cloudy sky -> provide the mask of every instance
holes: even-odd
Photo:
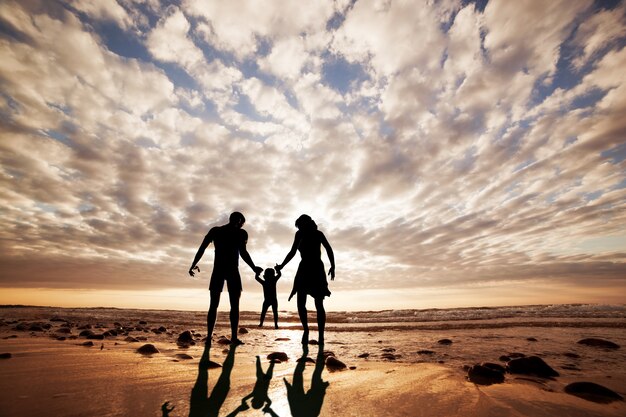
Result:
[[[544,1],[299,1],[7,0],[0,2],[0,304],[144,307],[203,309],[207,306],[212,247],[206,253],[196,280],[186,275],[196,250],[210,227],[225,223],[231,210],[245,213],[251,255],[257,264],[267,268],[282,260],[292,244],[295,219],[304,212],[314,217],[337,254],[337,273],[327,305],[330,310],[443,307],[572,302],[625,303],[626,297],[626,6],[623,2],[582,0]],[[261,289],[244,263],[242,308],[260,309]],[[298,257],[287,267],[279,286],[279,308],[296,309],[287,299]]]

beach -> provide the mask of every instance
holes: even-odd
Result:
[[[475,416],[626,416],[626,404],[618,398],[626,396],[626,308],[622,306],[562,305],[467,309],[329,312],[325,346],[314,344],[317,334],[313,326],[310,343],[303,352],[300,326],[295,312],[280,311],[279,330],[268,325],[258,328],[258,312],[242,312],[240,338],[246,343],[233,349],[222,337],[228,334],[228,313],[220,312],[210,352],[205,351],[205,312],[112,309],[66,309],[47,307],[0,307],[0,416],[226,416],[231,415],[410,416],[460,415]],[[557,376],[517,369],[515,359],[539,357]],[[619,397],[567,393],[580,382],[590,382],[608,389]],[[503,366],[502,380],[480,378],[480,363]],[[615,345],[582,344],[584,339],[601,340]],[[148,345],[155,347],[154,353],[137,351]],[[272,361],[267,356],[272,354],[279,359]]]

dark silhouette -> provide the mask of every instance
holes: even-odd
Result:
[[[271,305],[273,313],[275,328],[278,329],[278,307],[276,287],[276,283],[281,276],[281,272],[279,271],[275,274],[273,268],[267,268],[264,272],[263,279],[260,278],[258,274],[254,278],[263,286],[264,300],[261,313],[259,327],[262,327],[267,310]]]
[[[249,409],[247,402],[248,399],[252,399],[251,404],[254,409],[259,409],[263,407],[262,411],[269,414],[274,417],[278,417],[276,413],[271,408],[271,401],[268,396],[268,392],[269,386],[273,373],[274,362],[271,362],[266,373],[264,373],[261,366],[260,357],[256,355],[256,375],[257,379],[253,390],[250,394],[243,398],[240,406],[226,417],[233,417],[241,411],[244,411]]]
[[[303,373],[306,365],[306,359],[308,352],[308,346],[303,344],[303,354],[296,367],[294,373],[291,385],[285,378],[283,378],[287,391],[287,396],[292,416],[305,417],[314,417],[319,416],[327,388],[329,383],[322,380],[322,372],[325,364],[323,350],[319,350],[312,376],[311,387],[305,394]]]
[[[304,330],[302,340],[302,344],[307,344],[309,333],[306,303],[307,294],[314,298],[317,312],[317,318],[319,333],[319,343],[324,344],[324,332],[326,317],[323,302],[324,297],[332,295],[329,290],[323,263],[321,259],[321,246],[324,246],[331,265],[328,273],[334,281],[335,273],[335,266],[333,250],[322,231],[317,230],[317,226],[310,216],[302,214],[294,223],[298,229],[291,249],[281,264],[275,267],[278,272],[294,257],[297,249],[300,253],[301,259],[294,281],[293,287],[289,300],[297,293],[297,304],[299,316]]]
[[[235,357],[236,345],[232,345],[222,366],[221,373],[210,395],[208,395],[208,376],[209,353],[210,347],[206,344],[199,366],[198,376],[194,386],[191,392],[189,417],[217,417],[230,389],[230,376],[234,365]]]
[[[197,269],[196,265],[200,260],[209,244],[213,241],[215,248],[214,266],[209,286],[210,294],[210,304],[207,316],[207,337],[206,342],[209,347],[217,316],[217,310],[225,280],[227,284],[230,302],[231,344],[243,344],[237,337],[239,318],[239,301],[242,289],[242,285],[238,267],[238,261],[240,256],[257,275],[264,270],[255,265],[246,249],[248,234],[242,227],[245,222],[245,217],[240,212],[233,212],[230,216],[228,224],[211,228],[205,237],[196,254],[193,262],[189,270],[189,275],[194,276],[194,269]]]

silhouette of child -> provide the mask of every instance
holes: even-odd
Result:
[[[281,275],[279,270],[276,275],[273,268],[267,268],[264,272],[262,280],[258,274],[254,278],[263,286],[264,298],[259,327],[262,327],[267,311],[270,305],[273,311],[275,328],[278,328],[278,316],[277,309],[278,305],[277,301],[276,284]]]

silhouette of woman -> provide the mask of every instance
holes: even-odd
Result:
[[[304,331],[302,339],[302,344],[307,344],[309,333],[306,303],[306,297],[310,294],[314,299],[317,312],[317,318],[319,333],[319,343],[324,344],[324,332],[326,317],[323,302],[324,296],[330,296],[324,265],[321,259],[321,246],[324,246],[331,265],[328,273],[334,281],[335,273],[335,265],[333,251],[324,234],[317,229],[317,225],[310,216],[303,214],[296,220],[295,224],[298,230],[295,234],[294,242],[290,251],[280,265],[276,265],[275,269],[279,271],[295,256],[296,250],[300,252],[301,260],[294,281],[293,287],[289,300],[297,293],[298,312]]]

